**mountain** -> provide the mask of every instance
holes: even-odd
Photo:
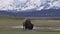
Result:
[[[12,16],[16,17],[18,16],[19,17],[60,17],[60,0],[0,0],[0,15],[5,16],[11,16],[14,17]],[[2,2],[3,2],[3,3],[2,4]]]
[[[40,10],[42,11],[38,10],[33,10],[27,11],[29,10],[24,11],[16,12],[18,11],[12,12],[14,11],[7,11],[3,10],[5,11],[0,10],[0,15],[4,16],[13,17],[23,17],[21,18],[26,17],[60,17],[60,9],[50,9],[46,10]]]
[[[50,9],[60,9],[60,0],[0,0],[0,10],[15,10],[19,11],[28,10],[35,9],[33,10],[37,10]]]

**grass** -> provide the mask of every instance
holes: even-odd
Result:
[[[60,22],[51,22],[47,20],[32,20],[32,23],[36,26],[42,26],[46,27],[51,26],[51,27],[56,26],[54,27],[60,26]]]
[[[3,18],[5,19],[0,19],[0,26],[3,26],[1,25],[5,26],[9,25],[7,26],[16,25],[21,25],[22,24],[22,20],[11,19],[9,18]]]
[[[16,29],[5,28],[1,28],[3,29],[0,29],[0,34],[60,34],[60,31],[51,31],[45,30],[41,31],[35,30],[28,30]]]
[[[24,20],[19,19],[15,19],[7,18],[0,18],[0,26],[7,26],[18,25],[22,25],[23,21]],[[50,27],[55,26],[55,27],[58,26],[60,27],[60,22],[51,22],[47,20],[31,20],[34,25],[37,26],[45,26],[43,27],[52,26]]]
[[[0,28],[0,34],[60,34],[60,31],[47,30],[27,30],[17,29],[5,28]],[[24,20],[19,19],[15,19],[7,18],[0,18],[0,26],[7,26],[18,25],[22,25],[23,21]],[[50,26],[51,27],[56,26],[54,27],[60,26],[60,22],[50,22],[47,20],[31,20],[35,27],[36,26],[41,26],[46,27]]]
[[[2,29],[1,31],[0,29],[0,34],[60,34],[60,31],[44,31],[32,30],[28,30],[16,29]]]

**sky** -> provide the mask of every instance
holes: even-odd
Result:
[[[26,10],[33,9],[40,10],[45,8],[46,7],[46,9],[48,9],[54,6],[59,7],[60,7],[60,0],[0,0],[0,10]],[[49,5],[48,7],[47,7],[45,6]],[[46,1],[51,1],[49,2]],[[41,5],[42,5],[42,6],[41,7]]]

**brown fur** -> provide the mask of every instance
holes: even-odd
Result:
[[[32,30],[33,28],[33,24],[32,24],[30,19],[29,19],[25,20],[25,22],[23,24],[23,29],[27,29]]]

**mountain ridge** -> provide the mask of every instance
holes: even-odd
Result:
[[[19,12],[13,11],[15,12],[9,11],[1,11],[0,9],[0,15],[12,16],[17,17],[60,17],[60,9],[50,9],[48,10],[36,10],[26,11],[28,10],[24,11],[17,11]]]
[[[60,0],[1,0],[0,3],[0,10],[15,10],[19,11],[23,10],[21,11],[25,10],[29,10],[33,9],[37,10],[48,9],[52,9],[50,8],[55,9],[60,9]],[[2,4],[2,2],[3,2],[3,3]],[[7,2],[7,3],[6,4],[6,2]]]

